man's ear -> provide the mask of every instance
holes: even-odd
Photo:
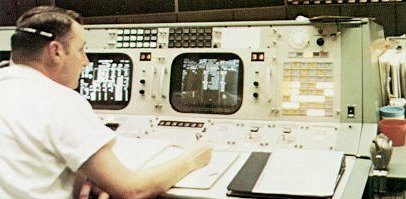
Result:
[[[60,42],[56,41],[51,41],[48,45],[48,54],[52,61],[56,62],[57,63],[61,63],[65,56],[63,45]]]

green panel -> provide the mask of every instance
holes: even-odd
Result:
[[[369,25],[364,24],[363,29],[363,53],[364,51],[363,58],[363,123],[373,123],[379,121],[379,109],[382,105],[382,98],[380,82],[379,71],[379,67],[377,62],[379,53],[381,51],[378,51],[371,49],[371,44],[375,42],[382,41],[384,37],[382,27],[373,22],[370,22]]]
[[[341,55],[342,58],[341,63],[341,108],[340,106],[341,114],[341,122],[362,122],[362,63],[362,31],[359,24],[342,24],[341,27],[342,42]],[[347,106],[355,106],[355,118],[347,118]]]

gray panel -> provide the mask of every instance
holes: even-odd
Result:
[[[182,12],[178,14],[178,21],[181,22],[202,22],[221,21],[232,21],[233,19],[233,11],[231,10],[214,10],[212,11],[206,11],[186,12]]]
[[[397,36],[401,35],[406,34],[406,4],[404,3],[400,4],[397,4],[396,8],[397,14],[397,32],[396,34]]]
[[[294,19],[298,16],[301,15],[307,17],[326,16],[338,16],[340,11],[339,6],[337,5],[298,5],[296,6],[287,6],[287,15],[289,19]]]
[[[234,10],[234,20],[238,21],[242,21],[249,20],[247,21],[254,20],[282,20],[287,18],[286,10],[284,6],[280,6],[278,7],[273,7],[259,8],[239,9]]]
[[[122,23],[126,24],[129,23],[165,23],[176,22],[176,15],[173,13],[159,13],[155,14],[146,14],[136,15],[118,16],[117,19],[117,23],[121,24]]]
[[[396,9],[395,4],[385,3],[375,3],[371,4],[369,3],[367,4],[345,4],[341,5],[341,12],[340,12],[342,16],[346,16],[367,17],[371,17],[376,19],[376,22],[384,27],[385,36],[393,35],[397,35],[396,24]]]

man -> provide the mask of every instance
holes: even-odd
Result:
[[[191,171],[207,164],[211,156],[211,149],[206,145],[200,145],[187,151],[176,158],[156,167],[130,171],[118,160],[112,150],[115,140],[115,135],[109,128],[105,127],[93,112],[88,102],[72,89],[76,87],[82,67],[89,63],[85,50],[85,41],[84,30],[79,21],[79,15],[75,12],[48,6],[34,8],[26,12],[18,19],[16,31],[11,40],[12,51],[11,60],[11,66],[2,68],[0,74],[0,198],[50,198],[55,199],[72,198],[75,177],[79,174],[89,179],[82,187],[82,194],[88,194],[92,182],[115,198],[150,198],[163,193]]]

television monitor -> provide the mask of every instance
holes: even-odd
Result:
[[[82,70],[79,81],[79,84],[76,90],[89,101],[94,109],[98,109],[117,110],[122,109],[127,106],[130,100],[133,63],[131,59],[128,55],[121,53],[87,53],[89,64]]]
[[[243,63],[239,56],[233,53],[184,53],[179,55],[173,60],[171,68],[170,89],[170,102],[172,107],[177,111],[183,113],[219,114],[233,114],[241,107],[243,94]]]

